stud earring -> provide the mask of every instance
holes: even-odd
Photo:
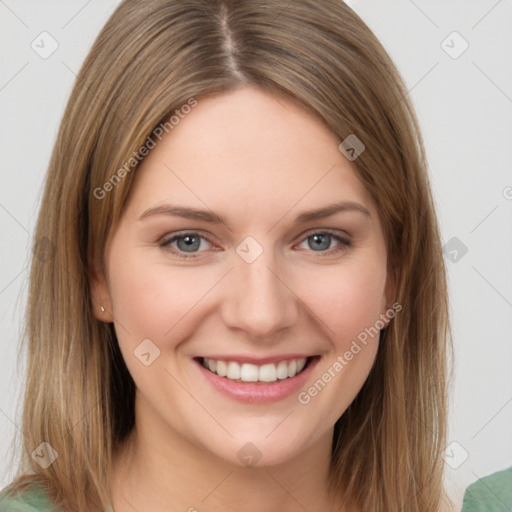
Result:
[[[104,312],[105,312],[105,309],[102,305],[101,307],[101,311]]]

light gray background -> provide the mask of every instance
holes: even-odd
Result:
[[[420,119],[428,153],[432,183],[440,220],[444,243],[450,243],[447,255],[455,353],[455,377],[451,394],[451,416],[449,442],[445,456],[447,484],[456,503],[461,503],[465,487],[476,479],[512,465],[512,148],[512,0],[445,1],[392,0],[350,0],[350,4],[374,31],[396,63],[406,83]],[[0,202],[1,250],[0,281],[0,488],[10,482],[13,468],[9,461],[13,433],[19,426],[24,363],[16,364],[26,294],[32,235],[41,193],[42,182],[63,110],[77,72],[96,35],[118,2],[114,0],[27,1],[0,0],[0,151],[1,171]],[[44,60],[31,47],[32,40],[42,48],[40,33],[48,31],[59,45],[53,54]],[[460,55],[466,40],[469,47]],[[463,255],[462,244],[468,249]]]

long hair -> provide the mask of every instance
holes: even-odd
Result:
[[[61,509],[83,512],[108,505],[112,452],[134,427],[134,384],[120,353],[113,325],[100,322],[93,316],[90,274],[92,260],[101,253],[122,212],[137,167],[140,148],[155,138],[153,130],[186,104],[249,85],[296,100],[342,141],[354,134],[366,147],[353,163],[358,176],[376,203],[385,233],[390,271],[396,272],[396,300],[403,307],[386,328],[372,369],[361,391],[335,425],[329,482],[338,493],[345,492],[366,512],[430,512],[439,510],[447,497],[443,485],[443,460],[447,423],[448,356],[451,348],[446,276],[439,231],[429,180],[427,160],[417,119],[402,78],[381,44],[357,14],[340,0],[125,0],[118,6],[98,36],[80,70],[66,108],[49,165],[35,235],[23,345],[27,347],[28,363],[23,413],[21,463],[11,489],[12,493],[38,481]],[[44,468],[32,454],[37,449],[54,462]]]

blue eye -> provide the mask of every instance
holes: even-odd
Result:
[[[198,258],[197,253],[204,252],[199,250],[204,244],[200,243],[204,241],[208,244],[212,245],[208,239],[196,232],[184,232],[170,237],[159,242],[160,247],[167,249],[175,255],[181,258]],[[307,242],[308,248],[312,251],[323,255],[340,252],[352,245],[350,241],[333,233],[324,231],[319,231],[311,234],[306,237],[302,243]],[[338,243],[335,247],[331,246],[333,241]]]
[[[172,237],[160,243],[160,246],[165,248],[170,247],[175,248],[171,246],[172,243],[177,242],[177,247],[178,251],[174,250],[173,251],[177,256],[185,258],[196,257],[194,256],[190,256],[187,254],[183,254],[181,251],[185,253],[195,253],[201,245],[201,241],[204,240],[210,243],[206,238],[194,232],[190,232],[172,236]]]
[[[331,243],[333,240],[338,242],[343,246],[341,247],[350,245],[350,242],[340,237],[328,232],[318,232],[308,236],[305,240],[308,244],[309,248],[316,252],[324,252],[331,249]],[[338,247],[333,250],[339,250],[339,245]]]
[[[307,238],[308,242],[313,239],[313,245],[317,247],[312,247],[314,251],[315,250],[329,249],[330,245],[331,239],[330,235],[324,234],[316,234]],[[311,248],[311,243],[310,246]]]

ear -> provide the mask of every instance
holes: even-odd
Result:
[[[92,302],[93,313],[96,319],[103,322],[113,322],[113,318],[110,293],[105,273],[99,261],[95,261],[89,270],[89,276],[90,290]]]

